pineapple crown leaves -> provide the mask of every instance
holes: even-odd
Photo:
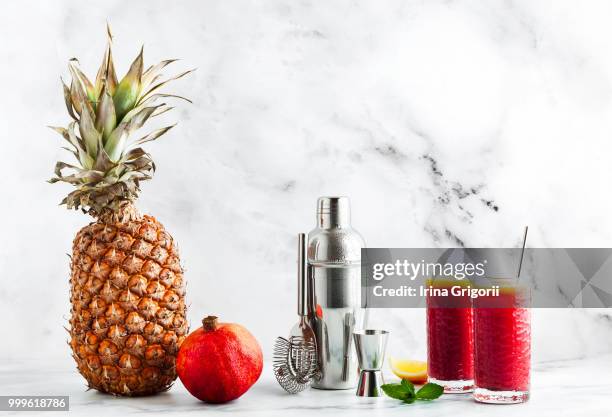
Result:
[[[112,54],[112,35],[107,24],[107,46],[94,82],[90,81],[80,68],[77,58],[70,59],[68,65],[71,77],[70,86],[62,80],[65,105],[72,120],[67,127],[50,127],[65,139],[68,145],[63,148],[73,154],[77,162],[73,164],[58,161],[55,167],[55,175],[49,182],[68,182],[77,188],[61,201],[70,209],[81,209],[95,216],[100,216],[104,210],[116,211],[138,197],[140,181],[151,179],[156,168],[151,156],[138,146],[156,140],[176,125],[167,126],[149,133],[137,139],[132,139],[131,134],[143,127],[148,120],[174,108],[160,100],[177,98],[192,103],[187,98],[172,94],[163,94],[158,91],[171,81],[181,78],[195,70],[186,71],[164,80],[160,71],[177,60],[171,58],[145,69],[143,63],[143,47],[126,74],[119,82],[115,71]]]

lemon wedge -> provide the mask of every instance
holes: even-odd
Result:
[[[400,359],[390,357],[389,362],[392,372],[399,378],[408,380],[415,383],[423,383],[427,381],[427,363],[423,361]]]

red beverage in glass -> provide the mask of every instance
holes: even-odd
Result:
[[[472,391],[474,385],[473,348],[473,314],[469,298],[427,295],[427,302],[428,370],[429,381],[443,386],[446,393],[460,393]],[[434,288],[448,287],[448,284],[436,282]],[[450,286],[458,284],[456,282]]]
[[[475,362],[475,388],[474,397],[477,401],[491,403],[517,403],[526,401],[529,396],[530,374],[530,352],[531,342],[530,319],[530,309],[526,307],[524,296],[517,296],[516,289],[502,288],[498,297],[485,297],[475,301],[474,320]]]

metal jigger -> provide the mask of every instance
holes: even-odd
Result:
[[[388,331],[382,330],[371,330],[367,329],[355,331],[353,335],[356,348],[360,371],[359,380],[356,395],[364,397],[377,397],[382,396],[381,386],[384,382],[381,370],[383,364],[388,336]]]

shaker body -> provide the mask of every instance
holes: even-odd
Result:
[[[357,358],[352,341],[352,330],[361,328],[362,312],[360,306],[360,268],[354,266],[342,268],[319,265],[310,267],[313,292],[314,311],[310,318],[317,343],[319,377],[313,381],[312,387],[323,389],[350,389],[356,387],[358,376]]]

